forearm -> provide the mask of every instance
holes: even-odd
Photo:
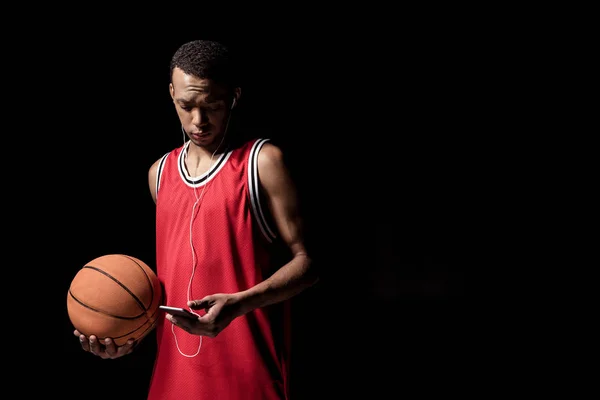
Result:
[[[242,313],[244,314],[256,309],[280,302],[288,299],[298,294],[318,281],[317,275],[310,258],[305,253],[300,253],[282,267],[266,280],[247,290],[239,293]]]

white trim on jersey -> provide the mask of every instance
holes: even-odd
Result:
[[[156,177],[156,198],[158,198],[158,194],[160,186],[160,180],[165,162],[169,152],[165,154],[162,157],[158,166]]]
[[[232,153],[232,150],[227,150],[215,159],[213,164],[208,171],[197,177],[193,177],[189,174],[185,165],[185,159],[186,161],[190,141],[188,141],[179,155],[178,160],[178,167],[180,176],[187,186],[192,187],[199,187],[204,185],[214,178],[219,171],[223,168]]]
[[[262,146],[270,139],[259,139],[254,143],[250,153],[248,163],[248,179],[250,199],[253,213],[263,234],[270,244],[276,236],[274,232],[269,226],[264,215],[263,210],[261,206],[259,192],[258,165],[258,155]]]
[[[258,155],[262,147],[269,139],[262,138],[256,141],[253,145],[248,158],[248,183],[251,209],[261,231],[268,242],[271,243],[277,236],[275,232],[268,224],[260,201],[258,171]],[[213,178],[220,169],[224,166],[232,151],[228,151],[220,156],[213,168],[194,180],[189,175],[183,166],[184,158],[186,147],[184,151],[180,152],[177,162],[180,175],[188,186],[200,186],[205,184]],[[162,156],[157,170],[156,181],[156,198],[158,198],[162,173],[167,157],[171,152]]]

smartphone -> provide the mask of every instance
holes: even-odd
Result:
[[[187,318],[196,319],[198,318],[198,316],[183,308],[177,307],[166,306],[160,305],[159,308],[164,311],[175,316],[179,316]]]

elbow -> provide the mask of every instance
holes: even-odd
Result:
[[[318,267],[315,263],[313,259],[304,251],[300,251],[293,255],[293,259],[301,266],[300,269],[301,279],[304,287],[310,287],[316,285],[320,280],[320,272]]]

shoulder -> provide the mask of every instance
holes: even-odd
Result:
[[[282,166],[284,163],[284,153],[282,149],[277,145],[269,141],[265,140],[261,144],[257,159],[259,168],[276,168]]]
[[[164,157],[165,156],[163,156],[152,163],[149,169],[149,173],[154,174],[156,174],[156,172],[158,169],[160,164],[161,164]]]
[[[284,166],[284,152],[280,145],[279,145],[268,138],[259,138],[261,137],[248,140],[242,144],[238,145],[238,149],[243,157],[247,157],[252,168],[258,168],[258,173],[264,173],[274,169],[280,168]]]
[[[260,181],[263,181],[270,178],[275,180],[275,185],[284,176],[289,172],[286,154],[283,148],[277,144],[266,140],[262,145],[257,155],[257,167]]]
[[[171,151],[166,153],[152,163],[148,171],[148,182],[151,194],[154,201],[156,204],[157,195],[160,179],[162,167],[163,167],[166,159],[174,151]]]
[[[285,152],[282,147],[274,143],[269,140],[264,140],[261,144],[259,152],[257,157],[258,167],[259,171],[265,171],[281,169],[286,169],[286,156]]]
[[[268,142],[264,142],[257,156],[257,162],[258,178],[263,188],[270,192],[279,192],[291,187],[292,181],[290,171],[288,166],[286,154],[282,147],[274,143]]]
[[[168,151],[162,155],[152,163],[149,169],[149,173],[157,173],[162,167],[166,161],[168,157],[174,158],[173,157],[177,158],[180,154],[186,148],[185,144],[176,148],[175,148]]]
[[[168,152],[163,155],[152,163],[149,169],[149,174],[154,176],[156,175],[158,170],[160,169],[164,162],[167,157],[171,152]]]

